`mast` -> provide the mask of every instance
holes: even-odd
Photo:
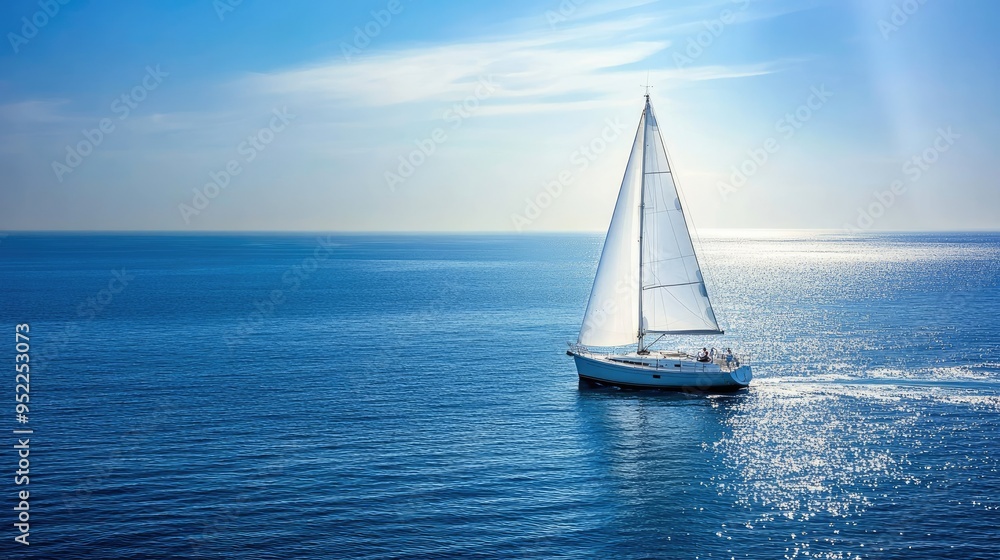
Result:
[[[644,232],[645,196],[644,196],[646,180],[646,160],[648,121],[648,113],[650,105],[650,100],[647,87],[645,98],[646,104],[644,109],[643,128],[643,143],[640,182],[639,249],[639,268],[638,313],[637,354],[642,352],[643,348],[643,340],[644,336],[642,303],[643,299],[643,244]]]

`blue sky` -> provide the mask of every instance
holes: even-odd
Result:
[[[984,0],[815,0],[599,1],[473,3],[444,1],[282,2],[208,0],[130,3],[15,1],[0,6],[0,178],[0,229],[475,231],[598,231],[606,229],[641,108],[646,78],[690,212],[699,228],[1000,229],[1000,186],[993,163],[1000,140],[1000,111],[995,100],[1000,80],[1000,40],[993,29],[1000,5]]]

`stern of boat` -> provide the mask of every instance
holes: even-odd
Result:
[[[730,376],[736,384],[745,387],[749,386],[752,379],[752,371],[750,365],[742,365],[729,372]]]

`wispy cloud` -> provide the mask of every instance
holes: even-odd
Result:
[[[235,105],[260,106],[278,101],[313,107],[328,115],[357,108],[371,108],[424,103],[448,104],[465,98],[484,77],[495,81],[498,88],[482,115],[522,114],[543,111],[589,110],[619,98],[623,82],[634,88],[638,77],[645,79],[648,67],[639,65],[672,47],[672,43],[708,16],[727,6],[739,7],[743,0],[721,0],[707,4],[673,6],[654,12],[647,9],[652,0],[633,0],[629,2],[582,2],[556,31],[538,18],[514,20],[508,33],[480,39],[437,44],[392,45],[381,49],[375,47],[349,62],[340,57],[265,73],[251,73],[221,85],[230,92],[226,107],[204,107],[178,112],[162,112],[135,118],[131,126],[151,132],[189,130],[237,119]],[[652,70],[649,77],[662,89],[697,81],[751,77],[779,71],[784,65],[779,62],[763,62],[754,64],[698,66]],[[89,118],[71,112],[69,100],[32,100],[0,105],[0,122],[11,124],[59,124]],[[749,20],[780,15],[792,9],[775,5],[756,15],[747,16]]]
[[[633,83],[646,70],[638,71],[635,66],[670,47],[671,41],[663,34],[664,20],[660,17],[626,15],[597,22],[570,23],[556,33],[539,33],[536,28],[502,37],[435,45],[410,45],[360,56],[351,62],[338,58],[303,67],[247,77],[240,85],[241,90],[288,97],[305,97],[312,103],[353,107],[375,107],[424,102],[448,103],[467,96],[479,80],[488,77],[498,83],[499,92],[491,96],[490,106],[483,114],[506,114],[559,109],[566,110],[590,108],[588,102],[612,97],[621,91],[621,83]],[[777,64],[762,63],[729,67],[709,66],[653,71],[652,78],[665,84],[755,76],[777,71]],[[595,6],[589,13],[611,13]]]
[[[65,113],[65,107],[70,101],[60,99],[55,100],[30,99],[22,101],[0,105],[0,121],[12,124],[29,124],[33,125],[51,123],[61,123],[74,119]]]
[[[501,93],[493,98],[499,102],[521,99],[530,101],[540,96],[601,91],[600,78],[608,80],[607,72],[631,63],[638,62],[666,48],[670,42],[638,40],[620,44],[609,44],[607,37],[623,32],[641,30],[650,24],[648,17],[582,26],[569,33],[550,34],[542,37],[511,37],[429,46],[411,46],[364,56],[351,63],[339,58],[306,67],[252,76],[246,85],[261,92],[288,95],[307,95],[353,106],[376,106],[431,101],[449,101],[466,96],[481,78],[493,76],[500,82]]]
[[[707,22],[722,19],[724,14],[728,14],[727,18],[732,20],[725,25],[739,25],[765,21],[804,11],[811,10],[828,3],[828,0],[771,0],[766,2],[746,0],[717,0],[717,1],[675,8],[663,16],[665,24],[661,29],[662,33],[673,35],[687,35],[705,31]]]

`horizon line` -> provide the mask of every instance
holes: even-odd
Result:
[[[489,230],[353,230],[240,229],[216,230],[134,229],[15,229],[13,230],[0,230],[0,237],[23,234],[157,234],[202,235],[251,234],[315,234],[320,233],[350,235],[504,235],[519,236],[542,235],[583,235],[606,234],[606,230],[545,230],[533,231]],[[850,230],[842,228],[699,228],[698,233],[739,232],[798,232],[854,234],[905,233],[1000,233],[1000,229],[897,229],[881,230],[877,229],[859,230]]]

